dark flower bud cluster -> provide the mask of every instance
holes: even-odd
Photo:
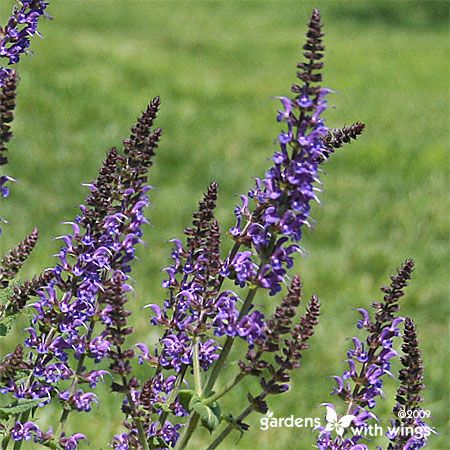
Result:
[[[399,355],[393,347],[394,339],[400,335],[400,324],[404,323],[404,318],[395,316],[400,307],[398,302],[404,295],[404,290],[410,280],[414,265],[413,260],[407,260],[398,270],[397,274],[391,277],[391,282],[389,286],[383,286],[380,290],[384,293],[383,302],[373,302],[372,307],[377,309],[373,321],[368,311],[364,309],[357,309],[363,319],[358,321],[357,327],[366,331],[369,335],[363,343],[356,337],[352,337],[353,347],[347,353],[348,358],[347,362],[349,367],[341,376],[334,376],[337,385],[333,392],[347,403],[347,417],[352,416],[353,424],[358,427],[366,427],[369,420],[378,420],[373,410],[376,405],[378,398],[383,396],[383,385],[385,376],[390,374],[391,360]],[[345,449],[358,445],[361,450],[369,448],[360,442],[363,438],[363,434],[347,437],[338,434],[336,438],[332,436],[332,429],[322,428],[317,443],[319,449]],[[334,405],[327,404],[327,408],[335,409]]]
[[[3,258],[0,262],[0,288],[6,288],[11,280],[16,276],[18,272],[30,255],[36,244],[38,239],[38,230],[34,229],[29,235],[6,255]]]
[[[15,348],[14,352],[6,356],[0,364],[0,380],[7,380],[11,377],[15,375],[19,371],[24,370],[28,367],[23,358],[23,347],[20,343]]]
[[[270,394],[282,393],[289,389],[288,382],[290,378],[288,372],[300,367],[300,361],[303,351],[309,347],[307,342],[313,334],[318,321],[320,310],[319,300],[314,296],[310,300],[305,314],[301,316],[298,324],[294,324],[294,322],[301,299],[301,285],[300,278],[297,274],[293,279],[287,293],[275,310],[272,316],[266,323],[265,335],[255,341],[255,346],[248,351],[246,356],[247,364],[240,360],[239,365],[244,373],[260,377],[261,386]],[[266,354],[272,354],[274,362],[265,359]],[[270,375],[270,380],[263,374],[266,369]]]
[[[308,305],[306,313],[300,318],[300,322],[293,327],[288,338],[284,340],[283,346],[281,354],[276,354],[275,357],[276,366],[274,367],[269,365],[270,378],[261,377],[261,386],[267,394],[279,394],[285,392],[289,389],[289,385],[287,384],[290,380],[289,372],[300,367],[300,360],[304,351],[309,347],[308,341],[312,336],[317,325],[320,312],[320,304],[318,298],[313,296]]]
[[[30,45],[30,38],[34,35],[39,34],[37,29],[39,20],[45,13],[48,3],[41,0],[21,0],[14,8],[8,21],[4,27],[0,27],[0,58],[8,60],[8,64],[16,64],[20,59],[21,55],[27,51]],[[0,87],[11,72],[10,69],[0,66]]]
[[[54,276],[52,269],[48,269],[35,276],[30,280],[27,280],[14,286],[8,305],[8,309],[10,313],[14,313],[24,308],[28,300],[32,297],[37,296],[37,292],[50,283]]]
[[[7,154],[8,148],[7,150],[6,144],[12,139],[11,124],[14,117],[13,113],[16,105],[15,99],[16,95],[17,79],[16,71],[10,70],[4,77],[3,83],[0,80],[0,167],[8,163]],[[14,180],[13,178],[7,175],[0,173],[0,198],[9,196],[9,188],[6,183]],[[0,215],[0,223],[4,220]]]
[[[422,358],[417,335],[416,327],[412,319],[406,317],[404,327],[401,363],[403,367],[399,374],[400,386],[397,391],[396,400],[396,404],[393,409],[396,419],[392,421],[393,429],[402,427],[405,429],[420,430],[420,433],[413,433],[409,434],[403,433],[387,434],[391,442],[388,447],[388,450],[405,450],[419,449],[426,446],[428,437],[433,431],[416,412],[420,413],[420,408],[423,401],[421,394],[425,387],[423,383],[423,375],[424,371]],[[399,414],[400,411],[405,411],[405,414]]]
[[[0,86],[0,166],[7,163],[7,151],[6,144],[12,139],[11,124],[14,118],[14,111],[16,103],[17,73],[12,69],[5,77],[2,84]],[[2,190],[2,195],[6,197],[7,193]]]
[[[366,125],[360,122],[357,122],[349,126],[345,126],[341,128],[330,130],[325,138],[325,142],[326,148],[319,159],[320,162],[323,162],[330,157],[333,152],[337,149],[350,142],[357,139],[357,137],[363,133],[365,126]]]
[[[297,93],[301,93],[305,85],[309,89],[308,93],[310,94],[317,90],[316,88],[309,86],[313,83],[320,82],[322,81],[322,75],[320,71],[323,67],[323,63],[319,61],[323,58],[324,46],[322,42],[323,35],[320,11],[316,8],[312,13],[308,27],[308,31],[306,35],[307,40],[303,48],[304,52],[303,54],[307,61],[307,62],[300,63],[296,66],[301,70],[296,74],[300,80],[304,82],[303,87],[295,83],[292,87],[292,92]]]

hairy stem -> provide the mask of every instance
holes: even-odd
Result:
[[[210,404],[219,399],[229,392],[232,389],[241,381],[247,376],[247,374],[243,372],[239,372],[235,377],[234,379],[233,379],[224,386],[217,392],[206,399],[204,403],[206,404]]]
[[[228,434],[236,428],[236,424],[233,422],[228,425],[213,442],[208,446],[206,450],[211,450],[216,449],[225,438]],[[249,405],[238,417],[235,421],[235,422],[239,422],[243,420],[254,411],[253,405]]]
[[[194,338],[193,359],[194,382],[195,389],[196,393],[199,397],[201,397],[203,393],[201,375],[200,369],[199,352],[199,338],[198,336]]]
[[[183,365],[178,374],[172,390],[170,394],[167,398],[165,402],[165,407],[161,415],[159,420],[161,429],[163,427],[166,420],[169,414],[168,409],[175,400],[178,394],[178,391],[186,373],[188,367],[187,365]]]
[[[83,370],[85,357],[86,353],[83,353],[78,361],[76,370],[75,375],[70,388],[69,399],[75,394],[76,389],[78,385],[79,376]],[[65,408],[62,413],[60,418],[60,422],[61,432],[63,432],[69,415],[72,409],[69,408]],[[87,342],[90,342],[94,329],[95,323],[93,319],[91,319],[89,326],[88,332],[86,336],[87,338]]]
[[[142,450],[149,450],[149,447],[143,425],[141,421],[138,417],[133,417],[133,422],[138,431],[139,441],[142,447]],[[137,412],[136,405],[132,397],[130,390],[128,388],[126,395],[128,401],[131,409],[135,412]],[[123,374],[122,379],[122,384],[126,387],[128,384],[125,376]]]

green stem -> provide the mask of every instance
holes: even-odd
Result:
[[[206,450],[212,450],[216,449],[229,433],[235,429],[236,427],[235,423],[230,423],[220,434],[207,448]],[[235,421],[235,422],[239,422],[243,420],[254,411],[253,406],[249,405],[238,417]]]
[[[183,380],[187,370],[188,365],[183,365],[180,371],[177,376],[176,380],[174,384],[174,387],[164,403],[165,407],[161,415],[159,420],[161,428],[162,428],[169,414],[168,409],[175,400],[178,393],[179,388]]]
[[[204,402],[206,404],[210,404],[224,396],[226,394],[233,388],[241,381],[245,378],[247,374],[243,372],[241,372],[236,375],[234,379],[229,382],[224,386],[217,392],[211,396],[206,398]]]
[[[201,375],[200,369],[199,350],[199,338],[197,335],[194,339],[193,358],[194,383],[196,394],[200,397],[201,397],[203,393]]]
[[[86,353],[83,353],[78,361],[76,371],[71,386],[69,395],[69,399],[74,395],[78,384],[79,376],[83,370]],[[72,409],[69,408],[65,408],[62,413],[59,424],[61,428],[61,432],[63,432],[69,415]],[[87,338],[87,342],[90,342],[93,332],[95,324],[94,320],[92,318],[89,325],[88,332],[86,336]]]
[[[138,430],[139,442],[142,446],[142,450],[150,450],[145,432],[143,425],[141,421],[138,417],[133,417],[133,422],[137,429]],[[137,412],[136,405],[131,395],[131,393],[128,389],[126,396],[130,406],[133,412]],[[122,384],[127,387],[127,381],[125,377],[126,376],[122,376]]]
[[[184,450],[186,447],[190,439],[198,424],[199,420],[199,416],[196,412],[192,412],[189,417],[189,420],[187,425],[184,429],[182,434],[176,445],[174,450]]]
[[[234,337],[228,336],[227,337],[221,353],[213,368],[212,372],[207,382],[206,386],[205,391],[207,395],[211,392],[218,377],[222,369],[225,362],[228,357],[234,342]],[[258,289],[255,285],[248,293],[241,310],[238,318],[238,322],[248,312],[251,306]]]

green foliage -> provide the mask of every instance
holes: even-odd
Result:
[[[221,419],[221,415],[220,408],[217,402],[213,402],[210,404],[205,404],[203,399],[195,395],[191,399],[189,403],[189,411],[195,411],[199,415],[202,425],[211,433],[216,429],[219,424]]]
[[[18,415],[32,410],[37,407],[39,403],[43,402],[43,399],[20,399],[14,402],[8,406],[0,407],[0,419],[6,419],[12,416]]]

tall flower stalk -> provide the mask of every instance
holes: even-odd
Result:
[[[411,277],[414,266],[413,260],[407,260],[398,270],[397,274],[391,278],[391,284],[380,289],[384,294],[382,302],[373,302],[372,306],[376,312],[372,319],[366,309],[357,309],[361,316],[357,326],[369,334],[363,343],[356,337],[352,338],[353,346],[347,353],[348,369],[340,376],[335,376],[336,387],[332,394],[339,396],[347,405],[340,420],[334,404],[325,403],[327,410],[327,427],[321,427],[317,443],[318,448],[322,450],[340,450],[349,449],[368,450],[368,446],[362,442],[365,438],[363,430],[368,429],[370,422],[379,420],[374,411],[378,401],[383,395],[383,387],[386,377],[391,375],[391,362],[398,354],[394,347],[394,340],[401,335],[401,323],[405,325],[403,350],[406,354],[402,359],[402,363],[405,367],[400,374],[402,385],[397,395],[398,404],[393,411],[398,412],[402,401],[405,407],[417,408],[422,399],[418,395],[422,387],[422,370],[420,354],[417,348],[417,339],[412,321],[397,315],[400,306],[399,301],[404,295],[404,291]],[[350,424],[358,428],[358,432],[352,435]],[[392,447],[393,443],[389,448],[422,448],[413,446],[407,447]],[[398,446],[402,438],[396,437],[394,441]]]
[[[421,394],[425,387],[423,383],[424,370],[416,327],[412,319],[406,317],[404,327],[401,363],[403,367],[400,371],[399,375],[400,385],[397,391],[396,398],[396,404],[393,409],[395,418],[392,422],[392,430],[397,430],[386,434],[391,441],[387,450],[410,450],[426,447],[429,435],[435,431],[424,422],[423,410],[420,409],[423,402]],[[401,433],[397,431],[402,429],[405,430],[412,430],[412,433]]]

